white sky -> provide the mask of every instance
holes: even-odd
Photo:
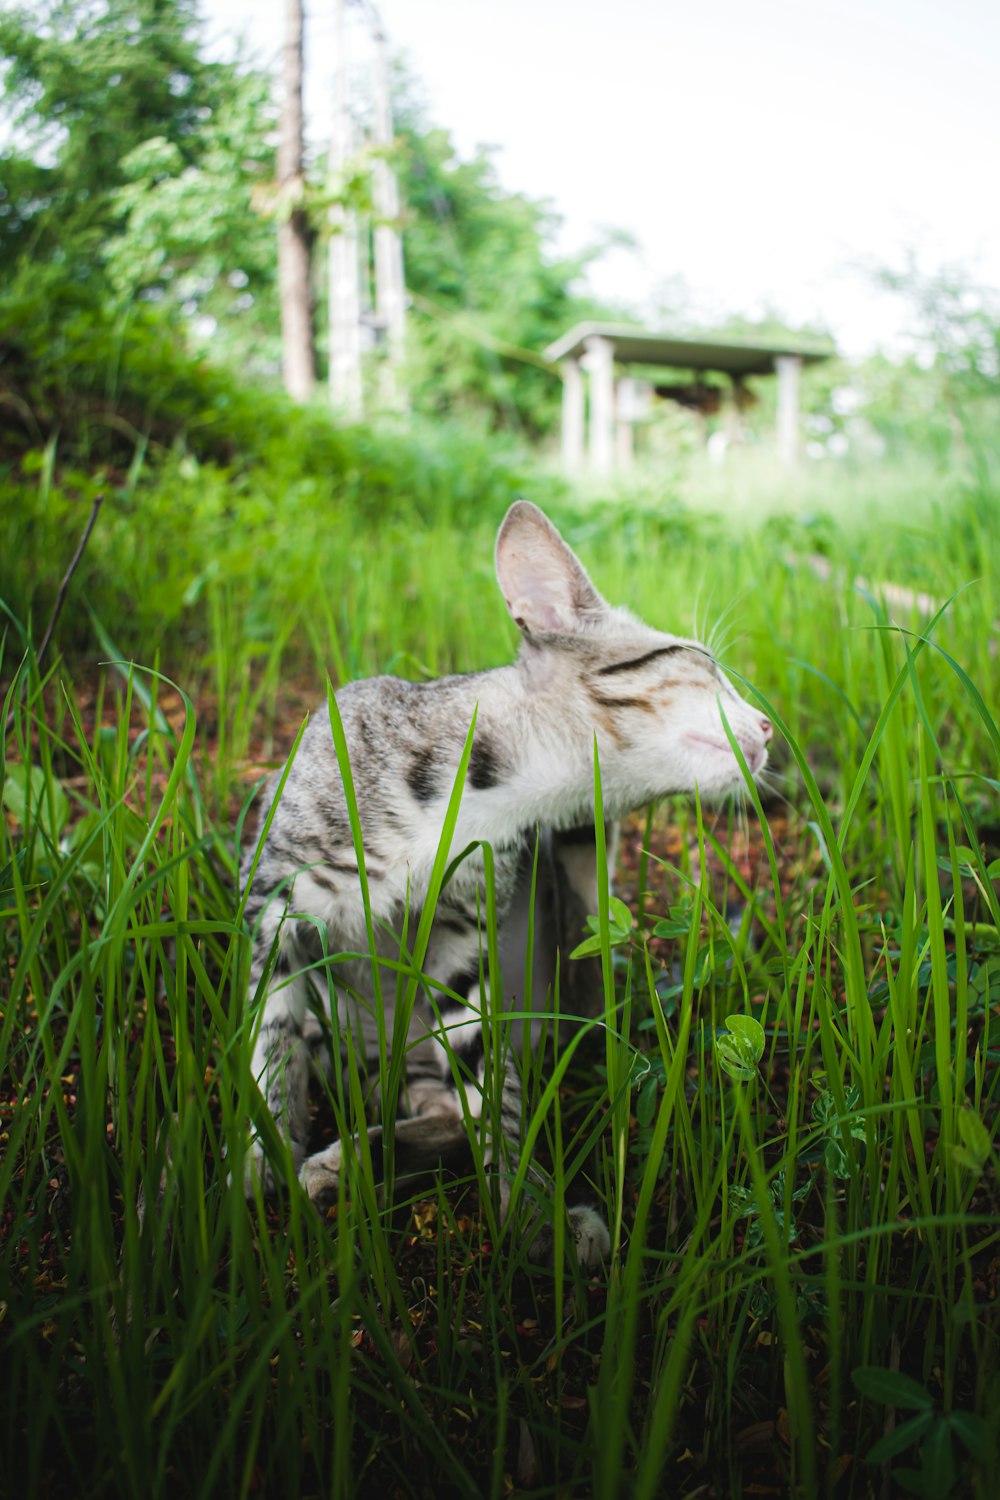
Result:
[[[579,250],[609,225],[634,235],[637,251],[613,251],[591,275],[599,294],[647,309],[672,278],[684,278],[703,317],[730,312],[758,315],[769,306],[790,320],[826,323],[847,352],[863,352],[899,333],[899,307],[871,289],[858,267],[870,262],[900,264],[910,248],[926,268],[957,261],[980,282],[1000,288],[1000,5],[994,0],[700,0],[378,0],[388,36],[422,86],[431,121],[449,130],[463,156],[482,143],[493,145],[503,186],[549,200],[564,220],[560,249]],[[283,27],[283,0],[202,0],[209,34],[220,47],[242,32],[262,61],[278,61]],[[333,33],[331,0],[307,0],[308,105],[310,136],[325,137]]]

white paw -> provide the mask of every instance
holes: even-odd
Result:
[[[330,1147],[305,1159],[299,1171],[299,1181],[312,1202],[318,1206],[324,1207],[337,1200],[339,1175],[341,1164],[340,1142],[334,1142]]]
[[[278,1181],[275,1177],[274,1170],[264,1154],[259,1140],[253,1140],[249,1146],[244,1161],[244,1192],[248,1200],[254,1196],[255,1183],[259,1182],[264,1196],[275,1196],[278,1190]],[[289,1142],[294,1170],[297,1175],[306,1155],[305,1147],[295,1140]]]
[[[604,1220],[596,1210],[585,1206],[578,1206],[568,1212],[579,1264],[588,1269],[595,1268],[610,1255],[611,1244],[610,1235]]]

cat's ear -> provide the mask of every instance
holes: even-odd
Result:
[[[508,609],[516,624],[528,634],[577,633],[608,607],[593,586],[581,564],[547,517],[532,503],[519,500],[512,505],[499,530],[496,547],[496,574]]]

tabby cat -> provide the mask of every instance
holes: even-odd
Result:
[[[415,684],[387,676],[347,684],[336,693],[363,827],[365,863],[380,956],[397,960],[404,912],[412,941],[436,855],[446,808],[474,712],[477,723],[451,852],[482,840],[494,851],[497,909],[502,923],[520,910],[540,828],[546,841],[542,869],[562,896],[547,903],[563,913],[563,930],[547,939],[564,953],[578,941],[582,918],[597,902],[593,811],[594,739],[598,741],[605,810],[613,818],[673,792],[723,794],[742,786],[742,773],[725,734],[720,707],[753,775],[764,768],[771,725],[736,693],[704,646],[660,632],[605,602],[560,534],[537,507],[518,500],[499,527],[495,561],[500,590],[524,639],[516,662],[492,670]],[[333,962],[339,1035],[350,1025],[359,1050],[377,1060],[377,1022],[358,868],[327,710],[311,720],[285,781],[255,872],[246,910],[254,932],[251,987],[265,992],[252,1065],[271,1113],[288,1140],[302,1186],[318,1204],[336,1196],[341,1142],[309,1155],[307,1096],[312,1044],[323,1031],[309,1009],[310,982],[328,955],[348,955]],[[393,1035],[393,971],[383,984],[388,1048],[406,1045],[405,1084],[394,1134],[394,1158],[399,1174],[428,1168],[467,1146],[468,1119],[483,1115],[484,1055],[480,995],[483,864],[481,850],[461,862],[440,893],[423,970],[436,987],[420,987],[406,1038]],[[501,1175],[501,1204],[522,1131],[521,1082],[512,1054],[504,1065],[499,1115],[504,1141],[487,1143]],[[595,1209],[579,1205],[568,1214],[579,1262],[591,1266],[608,1252],[608,1229]],[[539,1214],[533,1254],[551,1254],[551,1227]],[[258,1141],[251,1149],[250,1170],[271,1181]],[[380,1126],[369,1130],[374,1162],[380,1161]],[[523,972],[515,959],[508,969],[515,992]],[[275,777],[266,796],[265,816],[281,777]]]

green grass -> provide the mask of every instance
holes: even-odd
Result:
[[[774,789],[737,811],[677,802],[645,823],[646,855],[626,862],[620,885],[638,919],[628,935],[607,906],[598,913],[606,1019],[547,1072],[529,1066],[525,1100],[535,1156],[553,1163],[558,1204],[592,1193],[606,1206],[617,1253],[606,1273],[587,1281],[569,1264],[529,1270],[523,1234],[501,1240],[484,1172],[382,1203],[356,1154],[335,1215],[322,1219],[299,1194],[247,1204],[240,1183],[247,1120],[283,1153],[250,1076],[249,939],[242,925],[236,847],[251,840],[249,761],[283,756],[300,725],[288,688],[385,669],[412,675],[500,662],[515,646],[491,573],[492,535],[507,498],[502,485],[475,511],[446,498],[415,525],[403,508],[366,517],[335,492],[269,492],[252,478],[192,471],[183,527],[162,512],[184,475],[167,464],[140,528],[121,500],[75,594],[74,661],[42,675],[15,623],[6,631],[0,955],[0,1329],[5,1389],[0,1470],[27,1494],[190,1496],[424,1494],[742,1495],[761,1483],[786,1494],[861,1497],[892,1492],[991,1496],[1000,1421],[996,1296],[999,1232],[996,1143],[1000,1006],[998,540],[994,495],[953,490],[908,524],[886,518],[867,528],[776,515],[736,530],[677,506],[585,507],[556,495],[555,513],[606,593],[668,629],[717,624],[733,637],[723,657],[753,685],[779,732]],[[359,1079],[320,1096],[316,1130],[349,1130],[364,1112]],[[385,992],[413,996],[426,927],[413,920],[409,956],[379,974]],[[944,607],[933,620],[880,603],[881,582],[927,591]],[[182,683],[183,695],[150,669],[93,667],[136,647],[162,603],[164,624],[140,658]],[[148,595],[130,622],[111,583],[117,539],[123,577],[146,580]],[[34,565],[36,611],[57,577],[55,532]],[[487,909],[484,965],[496,971],[495,924]],[[507,1020],[495,1013],[488,1030],[499,1055]],[[807,559],[819,552],[832,569],[821,581]]]

